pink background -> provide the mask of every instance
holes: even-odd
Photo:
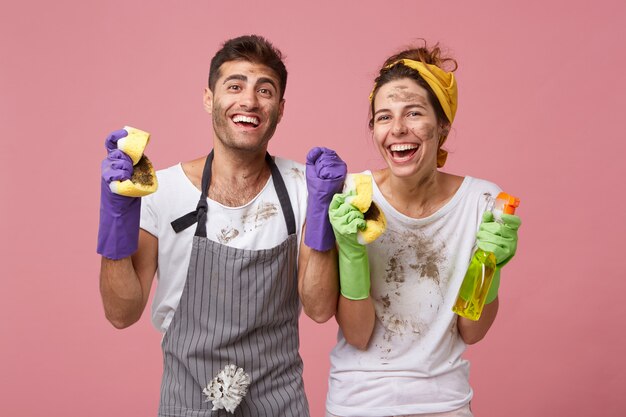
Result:
[[[210,145],[210,122],[200,103],[211,57],[224,39],[249,32],[265,35],[286,53],[289,77],[285,115],[269,151],[301,161],[312,145],[332,146],[348,161],[351,172],[382,166],[366,127],[370,83],[384,58],[419,37],[444,43],[459,61],[460,106],[449,143],[448,172],[490,179],[523,199],[519,212],[524,221],[518,254],[503,275],[500,316],[486,339],[466,352],[472,363],[475,416],[624,416],[626,376],[624,316],[624,185],[626,145],[617,121],[624,118],[626,11],[623,0],[479,2],[317,0],[301,4],[295,1],[100,1],[59,0],[52,2],[3,2],[0,24],[2,59],[0,66],[0,193],[1,318],[0,323],[0,416],[156,416],[161,369],[160,336],[150,323],[148,310],[137,326],[117,332],[104,319],[98,289],[99,258],[95,252],[99,199],[99,163],[104,155],[103,140],[108,132],[127,124],[151,131],[153,140],[147,152],[159,169],[206,153]],[[313,417],[323,416],[329,353],[335,338],[336,322],[318,325],[303,316],[301,337],[307,390]]]

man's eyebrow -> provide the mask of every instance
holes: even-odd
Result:
[[[275,83],[271,78],[266,77],[262,77],[257,80],[257,85],[265,83],[268,83],[274,87],[274,89],[278,91],[278,89]]]
[[[227,83],[228,81],[233,80],[247,81],[247,77],[245,75],[239,74],[234,74],[229,76],[224,79],[223,84]]]
[[[224,79],[223,84],[224,84],[232,80],[237,80],[245,82],[249,81],[248,80],[247,76],[240,74],[232,74]],[[279,91],[275,81],[268,77],[262,77],[258,79],[256,84],[258,85],[262,84],[267,83],[273,86],[275,90]]]

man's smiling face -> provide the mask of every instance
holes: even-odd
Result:
[[[212,116],[215,139],[221,142],[223,146],[236,150],[257,152],[261,149],[265,149],[283,115],[285,101],[280,99],[279,82],[277,75],[267,66],[246,61],[239,60],[226,62],[220,66],[219,75],[212,93],[207,87],[204,98],[205,108]]]

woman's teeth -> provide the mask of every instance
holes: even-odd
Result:
[[[412,149],[416,149],[420,146],[416,144],[394,144],[390,146],[390,150],[393,152],[410,150]]]
[[[417,151],[420,145],[418,144],[392,144],[389,148],[391,155],[395,160],[399,162],[401,161],[410,159]]]

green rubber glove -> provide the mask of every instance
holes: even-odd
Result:
[[[506,214],[501,214],[501,222],[494,221],[493,213],[489,212],[484,212],[477,236],[477,245],[482,250],[494,253],[497,266],[501,268],[510,261],[516,251],[518,238],[517,232],[521,224],[520,218],[514,215]]]
[[[500,281],[500,271],[503,266],[509,262],[516,253],[518,238],[517,232],[521,224],[521,220],[518,216],[507,214],[501,214],[501,222],[496,222],[492,212],[485,212],[477,235],[477,246],[482,250],[494,253],[496,260],[496,270],[485,303],[490,303],[497,297]]]
[[[370,292],[370,275],[369,262],[366,247],[357,241],[357,231],[366,227],[364,216],[356,207],[345,201],[348,196],[355,195],[355,192],[340,194],[335,194],[329,206],[329,216],[338,247],[338,257],[341,294],[346,298],[353,300],[367,299]]]

